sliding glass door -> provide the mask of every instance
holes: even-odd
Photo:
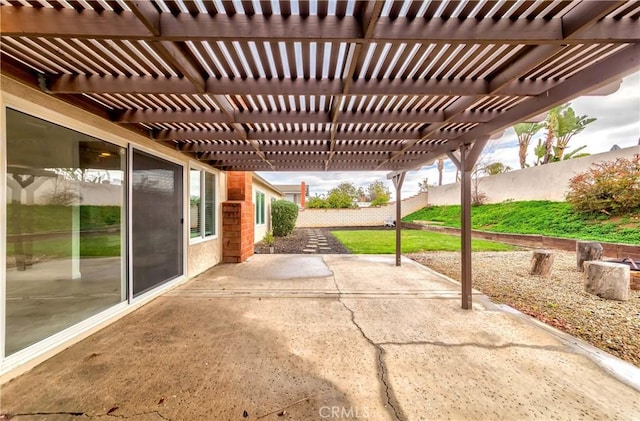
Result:
[[[183,167],[179,165],[150,155],[134,149],[132,157],[132,242],[133,296],[135,297],[159,285],[183,274]]]
[[[6,225],[6,243],[4,277],[0,277],[5,298],[0,309],[0,321],[4,311],[4,349],[0,349],[0,358],[15,356],[22,359],[21,352],[38,354],[40,343],[45,348],[69,334],[68,329],[184,274],[184,249],[186,242],[184,227],[183,166],[137,150],[111,143],[6,107],[6,159],[6,180],[0,188],[6,189],[6,203],[0,203]],[[204,233],[210,233],[209,220],[204,218]],[[58,339],[47,340],[58,333]]]
[[[126,299],[124,231],[126,225],[124,215],[126,149],[32,116],[6,108],[7,168],[6,195],[6,258],[5,357],[21,350],[122,302]]]

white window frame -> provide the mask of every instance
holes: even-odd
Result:
[[[189,202],[188,206],[189,210],[188,217],[189,223],[188,228],[189,243],[193,244],[218,238],[218,190],[218,173],[196,165],[189,165]],[[191,215],[190,208],[191,186],[191,171],[198,171],[200,174],[200,203],[198,213],[202,220],[199,236],[191,237]],[[205,172],[213,176],[214,194],[213,201],[213,209],[214,213],[213,218],[213,234],[206,235],[205,230],[205,219],[204,217],[206,205],[205,198]]]

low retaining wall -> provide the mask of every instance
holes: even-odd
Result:
[[[543,248],[556,249],[575,252],[576,248],[576,239],[570,239],[529,234],[522,234],[500,233],[477,230],[472,230],[473,237],[515,245],[536,248]],[[640,246],[614,243],[598,242],[602,245],[604,256],[621,259],[628,257],[635,259],[640,259]],[[402,228],[425,230],[457,235],[461,234],[459,228],[445,227],[402,222]]]
[[[373,207],[349,209],[304,209],[300,211],[295,227],[304,228],[335,227],[364,226],[379,226],[383,225],[384,221],[389,218],[396,220],[396,214],[395,201],[386,205],[378,207]],[[421,209],[427,206],[428,194],[424,192],[403,200],[401,204],[401,213],[402,217]]]

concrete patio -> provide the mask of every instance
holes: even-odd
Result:
[[[640,369],[605,356],[582,343],[512,312],[502,310],[477,293],[473,312],[460,309],[459,285],[405,258],[400,268],[394,266],[394,256],[320,255],[256,255],[243,264],[217,266],[2,386],[0,412],[21,420],[105,419],[107,414],[133,420],[270,420],[367,419],[371,420],[502,419],[638,419],[640,415]]]

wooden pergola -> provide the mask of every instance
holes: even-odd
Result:
[[[640,67],[640,3],[636,1],[416,1],[192,0],[0,0],[2,74],[38,87],[55,96],[225,171],[390,171],[399,195],[404,173],[447,154],[462,172],[463,236],[462,307],[471,309],[470,188],[471,170],[488,139],[516,122],[528,120],[577,96],[604,90]]]

